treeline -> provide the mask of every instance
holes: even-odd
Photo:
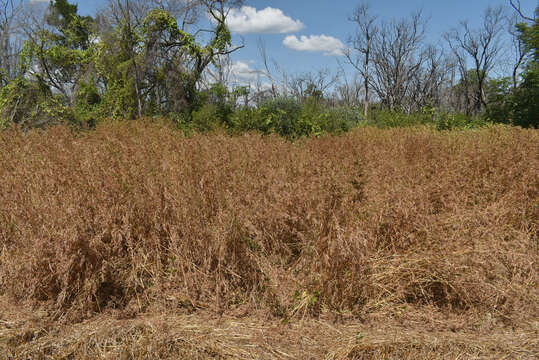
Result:
[[[442,46],[427,45],[425,39],[427,22],[421,12],[405,19],[387,21],[375,16],[366,5],[359,5],[349,19],[358,26],[349,41],[342,66],[354,67],[356,74],[351,80],[344,70],[339,74],[323,71],[289,75],[268,55],[262,42],[258,46],[265,68],[253,84],[235,84],[232,80],[230,54],[244,46],[234,44],[226,22],[228,8],[242,5],[239,0],[111,0],[93,17],[79,15],[77,6],[65,0],[53,0],[45,8],[34,2],[19,0],[0,0],[0,126],[40,127],[60,122],[88,128],[107,118],[132,119],[147,117],[167,118],[186,129],[205,130],[223,127],[233,131],[257,130],[277,133],[293,138],[317,133],[346,131],[349,127],[364,125],[393,126],[431,124],[440,129],[476,126],[490,121],[537,128],[539,109],[539,69],[538,65],[539,7],[532,18],[521,12],[519,2],[510,1],[512,8],[490,8],[485,11],[480,28],[474,29],[464,22],[444,35]],[[514,54],[514,61],[508,61],[502,54]],[[500,71],[510,76],[495,77]]]

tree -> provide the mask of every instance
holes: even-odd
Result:
[[[532,22],[536,20],[523,14],[521,7],[520,0],[510,0],[510,4],[520,17],[526,21]]]
[[[458,61],[461,72],[461,76],[466,76],[467,72],[467,60],[469,57],[473,61],[475,73],[477,80],[477,86],[474,97],[474,109],[477,114],[487,106],[487,99],[485,93],[485,82],[490,72],[495,65],[502,47],[501,40],[504,18],[504,11],[502,6],[496,8],[488,7],[484,14],[482,24],[479,29],[471,29],[469,23],[466,21],[461,22],[460,29],[455,29],[445,34],[445,38]]]
[[[27,66],[26,71],[27,75],[31,75],[39,82],[56,93],[61,94],[65,102],[71,105],[75,105],[77,89],[87,68],[93,59],[95,49],[92,43],[93,25],[93,18],[86,16],[77,15],[77,5],[70,3],[66,0],[56,0],[51,2],[45,17],[46,25],[43,29],[37,29],[37,33],[26,41],[25,46],[24,61]]]
[[[84,82],[87,68],[92,63],[94,51],[91,37],[93,20],[89,17],[82,17],[77,14],[77,6],[65,0],[55,0],[50,3],[45,14],[42,26],[38,26],[39,22],[31,18],[32,26],[26,27],[25,32],[26,39],[20,54],[18,76],[5,87],[0,94],[0,116],[12,123],[16,123],[26,127],[33,127],[46,125],[52,122],[66,121],[70,122],[77,121],[77,112],[73,109],[76,105],[78,90]]]
[[[22,46],[19,38],[18,40],[17,33],[19,24],[18,19],[22,9],[22,2],[14,0],[0,0],[0,88],[5,86],[19,75],[19,54]]]
[[[535,11],[535,18],[525,17],[519,9],[519,12],[526,22],[517,25],[520,34],[520,38],[524,45],[528,55],[525,60],[525,68],[522,75],[523,81],[516,90],[515,99],[515,107],[513,124],[528,127],[538,127],[539,125],[539,93],[539,5]]]
[[[508,17],[509,33],[513,50],[514,59],[513,61],[512,82],[513,88],[517,89],[518,83],[518,73],[522,66],[526,57],[528,52],[520,35],[518,28],[518,15]]]
[[[350,80],[346,75],[346,71],[341,67],[340,72],[339,81],[335,88],[334,96],[337,103],[349,107],[353,107],[358,106],[361,102],[361,94],[364,84],[365,83],[361,84],[361,78],[356,73]],[[363,102],[365,100],[363,97]]]
[[[127,0],[114,0],[111,4],[113,15],[106,28],[112,29],[101,34],[103,41],[99,57],[100,71],[110,91],[107,97],[107,105],[115,116],[126,116],[125,112],[131,108],[129,97],[133,98],[138,110],[135,117],[145,114],[185,114],[189,119],[193,112],[201,103],[198,94],[204,79],[204,73],[210,64],[217,64],[218,59],[240,49],[242,45],[233,47],[231,43],[231,35],[225,23],[230,2],[222,0],[218,1],[197,1],[198,6],[204,8],[210,16],[212,28],[198,30],[192,33],[186,30],[194,22],[195,7],[184,8],[185,13],[174,15],[165,9],[169,6],[156,7],[145,14],[146,8],[138,2],[128,5]]]
[[[365,95],[364,106],[364,116],[366,120],[368,115],[369,99],[369,84],[371,81],[369,67],[371,63],[371,59],[373,47],[373,43],[376,39],[378,31],[378,27],[376,23],[376,17],[370,15],[368,5],[362,2],[355,10],[349,20],[357,24],[357,29],[356,34],[349,39],[349,43],[352,49],[356,50],[356,54],[352,55],[351,49],[346,49],[345,54],[346,58],[351,65],[358,71],[363,79],[364,95]]]
[[[420,58],[422,62],[421,66],[418,71],[414,72],[411,80],[412,84],[410,91],[410,104],[416,111],[426,106],[438,108],[442,106],[442,97],[445,91],[449,86],[452,63],[446,59],[444,51],[432,45],[426,47],[420,54]]]
[[[291,76],[288,80],[287,88],[289,89],[291,95],[297,99],[297,101],[302,102],[310,98],[317,101],[321,100],[325,97],[326,93],[331,86],[336,83],[338,79],[338,75],[332,75],[329,69],[321,69],[316,72],[307,72],[294,75],[296,76]]]
[[[379,28],[372,48],[372,61],[374,69],[374,76],[368,78],[371,86],[375,91],[382,102],[391,111],[402,109],[411,112],[411,105],[407,104],[413,84],[413,80],[421,70],[424,60],[422,53],[426,22],[423,18],[421,12],[417,12],[408,19],[394,20],[382,24]]]

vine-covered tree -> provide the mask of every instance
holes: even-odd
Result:
[[[525,67],[522,76],[523,80],[516,92],[515,97],[515,107],[513,123],[517,125],[528,127],[539,127],[539,5],[536,9],[534,18],[524,16],[518,7],[518,12],[522,15],[524,22],[517,24],[520,35],[520,39],[524,44],[527,55],[525,62]]]
[[[132,117],[152,114],[175,115],[183,114],[189,117],[199,104],[197,96],[204,73],[210,64],[216,64],[219,57],[226,56],[242,46],[232,46],[231,35],[225,23],[229,1],[198,1],[197,7],[179,8],[174,15],[164,6],[154,8],[143,16],[139,13],[146,9],[138,6],[131,6],[128,0],[113,0],[119,10],[114,19],[118,26],[110,25],[111,31],[105,31],[102,35],[98,62],[100,73],[110,92],[106,97],[107,107],[114,116]],[[201,6],[211,17],[212,28],[189,32],[188,28],[194,21]],[[137,109],[137,113],[133,114],[133,109]]]
[[[74,121],[77,92],[83,81],[88,67],[92,62],[94,53],[91,39],[93,20],[89,17],[82,17],[77,14],[77,6],[72,4],[65,0],[55,0],[50,3],[45,14],[43,25],[27,30],[27,36],[19,56],[19,73],[17,78],[12,80],[0,93],[0,112],[5,119],[23,126],[38,126],[61,120]]]

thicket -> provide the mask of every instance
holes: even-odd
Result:
[[[197,131],[213,131],[218,129],[225,130],[233,134],[244,132],[256,131],[265,134],[277,134],[289,139],[295,139],[311,136],[320,136],[324,134],[340,134],[354,128],[358,128],[370,126],[381,128],[427,126],[437,130],[468,129],[478,128],[495,123],[488,118],[480,116],[471,116],[447,111],[439,112],[432,108],[424,108],[422,112],[407,114],[409,113],[372,108],[368,117],[364,118],[362,106],[353,107],[345,106],[329,106],[323,102],[312,99],[300,102],[290,97],[280,97],[262,102],[259,107],[243,107],[233,108],[230,104],[227,111],[223,112],[219,105],[211,104],[206,104],[194,111],[191,119],[187,121],[180,118],[177,124],[179,128],[188,132]]]
[[[354,127],[370,125],[381,127],[428,125],[438,129],[476,128],[491,123],[502,123],[537,128],[539,110],[537,36],[539,25],[537,17],[513,26],[515,38],[521,48],[521,68],[516,67],[513,81],[488,77],[487,71],[493,60],[482,70],[459,68],[461,79],[448,81],[448,76],[458,65],[450,63],[436,50],[423,44],[424,21],[418,13],[411,21],[380,23],[372,42],[374,54],[383,54],[370,60],[376,71],[387,61],[418,69],[413,74],[395,67],[396,74],[378,78],[363,73],[376,95],[371,104],[359,102],[361,90],[326,78],[327,74],[292,76],[288,84],[280,84],[288,91],[279,91],[274,83],[267,90],[244,86],[235,87],[223,80],[227,57],[242,46],[234,47],[226,22],[227,7],[238,2],[201,0],[192,9],[174,7],[172,2],[109,1],[107,10],[95,18],[78,15],[77,6],[65,0],[54,0],[46,9],[42,22],[29,24],[23,36],[12,30],[24,10],[16,13],[15,0],[2,0],[11,12],[4,14],[0,30],[5,50],[0,58],[0,127],[18,126],[26,129],[62,123],[90,129],[106,119],[132,119],[146,117],[163,117],[187,131],[206,131],[221,128],[231,132],[258,131],[266,134],[276,133],[291,139],[327,133],[342,133]],[[493,36],[499,36],[502,23],[502,11],[488,8],[484,20]],[[195,20],[199,14],[208,12],[212,18],[212,27],[201,36]],[[408,57],[400,59],[384,58],[401,41]],[[357,34],[356,50],[362,54],[361,33]],[[398,79],[394,85],[381,83],[385,77]],[[25,40],[17,52],[15,39]],[[459,32],[447,37],[451,40],[459,39]],[[462,40],[476,44],[471,37]],[[501,49],[486,48],[493,53]],[[422,62],[412,66],[413,59]],[[328,92],[333,83],[334,94]],[[469,36],[480,36],[470,31]],[[358,15],[360,25],[364,19]]]

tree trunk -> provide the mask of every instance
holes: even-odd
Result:
[[[368,83],[369,77],[368,73],[369,69],[369,55],[368,51],[366,55],[365,66],[365,73],[364,82],[365,92],[364,111],[364,115],[366,121],[368,116],[369,100],[369,88]]]

